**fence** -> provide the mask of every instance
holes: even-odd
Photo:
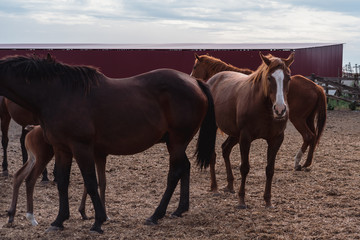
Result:
[[[330,77],[320,77],[312,74],[309,78],[324,88],[325,91],[328,98],[345,101],[355,105],[356,106],[360,106],[360,95],[359,78],[355,77],[351,78],[351,77],[340,78]]]

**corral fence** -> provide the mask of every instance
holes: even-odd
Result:
[[[351,77],[322,77],[312,74],[309,78],[316,83],[324,88],[327,98],[329,98],[337,100],[341,100],[350,103],[350,109],[352,104],[353,107],[360,106],[360,80],[358,75]]]

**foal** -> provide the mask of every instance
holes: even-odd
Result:
[[[33,212],[33,197],[34,187],[39,176],[54,155],[53,147],[46,142],[42,128],[39,126],[28,125],[25,129],[30,132],[25,136],[25,145],[28,155],[28,159],[22,167],[15,173],[13,181],[13,195],[11,205],[8,211],[9,218],[8,223],[13,223],[16,210],[17,201],[20,187],[23,181],[26,180],[27,209],[26,218],[30,221],[33,226],[38,225]],[[95,162],[99,180],[100,196],[105,209],[105,190],[106,186],[105,167],[105,162]],[[85,205],[87,194],[85,186],[79,210],[80,214],[84,220],[88,219],[85,212]]]

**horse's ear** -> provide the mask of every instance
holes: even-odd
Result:
[[[51,54],[49,53],[47,53],[47,59],[46,57],[47,61],[52,61],[53,60]]]
[[[260,52],[259,53],[259,54],[263,62],[268,66],[270,65],[271,61],[270,59],[265,56]]]
[[[289,66],[294,62],[294,58],[295,52],[292,52],[286,60],[284,60],[285,63],[287,67],[291,67]]]
[[[195,58],[199,61],[200,61],[200,57],[196,54],[198,53],[194,53]]]

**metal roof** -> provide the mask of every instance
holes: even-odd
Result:
[[[344,43],[236,43],[232,44],[222,43],[177,43],[155,44],[104,44],[82,43],[60,43],[52,44],[31,43],[27,44],[0,44],[0,49],[69,49],[67,50],[77,49],[88,50],[86,49],[111,50],[218,50],[266,50],[281,50],[285,51],[308,48],[324,47],[326,46],[341,45]]]

